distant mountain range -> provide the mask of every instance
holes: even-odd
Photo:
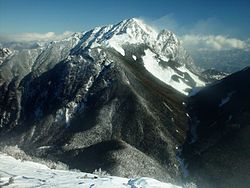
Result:
[[[0,70],[0,136],[1,146],[10,145],[17,145],[30,155],[66,163],[71,168],[76,168],[88,172],[101,168],[113,175],[126,177],[147,176],[160,180],[181,185],[187,181],[194,181],[200,187],[238,187],[242,184],[240,177],[235,175],[234,182],[230,182],[224,174],[220,175],[221,180],[215,181],[218,175],[212,173],[213,169],[231,172],[233,169],[227,168],[227,160],[221,160],[221,166],[215,166],[217,158],[205,154],[215,148],[212,154],[216,156],[222,155],[217,149],[223,140],[228,145],[227,137],[248,128],[249,106],[250,76],[248,68],[229,76],[222,72],[214,70],[200,72],[177,38],[171,31],[163,30],[158,32],[139,19],[129,19],[114,25],[99,27],[83,33],[75,33],[70,37],[60,41],[38,44],[34,47],[12,48],[2,48],[0,52],[1,59]],[[237,154],[230,159],[242,169],[236,169],[242,176],[247,178],[247,174],[241,174],[248,168],[247,164],[243,167],[237,163]],[[241,159],[247,163],[249,151],[238,154],[245,156]],[[213,167],[198,171],[199,167],[207,164]],[[223,154],[231,154],[229,150],[224,150]],[[212,179],[212,184],[205,184]],[[196,172],[200,173],[200,179]]]
[[[189,51],[189,52],[194,60],[195,64],[199,67],[205,70],[208,69],[212,68],[226,73],[232,73],[240,70],[247,66],[250,66],[250,48],[245,48],[247,49],[241,49],[221,50],[214,50],[194,51]]]

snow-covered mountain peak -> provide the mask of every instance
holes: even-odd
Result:
[[[175,35],[166,29],[158,31],[141,20],[136,18],[132,18],[120,22],[114,25],[109,25],[101,27],[97,27],[83,34],[76,47],[72,51],[71,55],[80,55],[82,51],[89,53],[92,49],[101,47],[102,48],[112,48],[123,56],[131,56],[131,49],[138,49],[138,53],[142,48],[149,49],[144,51],[144,53],[140,54],[132,54],[132,59],[142,58],[143,63],[146,70],[162,81],[178,90],[183,94],[187,95],[193,87],[200,87],[205,85],[194,73],[196,73],[192,60],[181,46],[179,41]],[[184,75],[189,74],[189,77]]]
[[[126,33],[130,35],[132,37],[137,37],[141,34],[150,36],[151,37],[156,38],[158,34],[156,30],[151,27],[143,22],[142,20],[135,18],[130,18],[132,19],[125,20],[121,22],[116,25],[115,26],[116,30],[119,31],[118,34],[121,33]]]
[[[83,34],[80,47],[83,49],[87,47],[92,48],[99,46],[109,47],[113,48],[121,54],[125,56],[125,52],[123,48],[124,45],[133,44],[139,45],[144,44],[151,48],[157,53],[162,56],[168,57],[170,53],[171,54],[175,52],[179,45],[179,41],[173,33],[167,30],[163,30],[158,32],[153,28],[145,23],[141,20],[136,18],[125,20],[118,23],[119,24],[105,26],[101,27],[97,27]]]

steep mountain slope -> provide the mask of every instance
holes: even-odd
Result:
[[[195,87],[203,86],[204,82],[195,73],[195,69],[190,58],[180,45],[174,34],[165,30],[158,33],[138,19],[129,19],[112,26],[96,28],[88,32],[75,34],[70,38],[45,45],[35,49],[28,49],[15,52],[15,55],[3,62],[1,66],[0,79],[0,132],[1,144],[17,144],[30,154],[65,162],[71,167],[91,172],[100,167],[112,174],[126,177],[135,176],[149,176],[165,181],[180,182],[182,172],[179,161],[177,160],[178,148],[185,141],[188,118],[184,103],[187,94]]]
[[[250,141],[249,137],[250,123],[250,68],[248,67],[239,72],[235,73],[208,87],[202,90],[194,96],[189,99],[190,113],[192,119],[191,124],[192,128],[189,141],[185,146],[183,152],[186,157],[190,172],[191,177],[195,177],[198,185],[202,187],[240,187],[244,188],[249,186],[250,168]]]

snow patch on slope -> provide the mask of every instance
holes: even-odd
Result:
[[[137,58],[135,55],[132,55],[132,57],[136,62]]]
[[[144,178],[130,179],[118,177],[110,176],[100,176],[92,174],[81,172],[61,170],[55,170],[51,169],[44,165],[37,163],[26,161],[22,161],[6,155],[0,152],[0,187],[17,187],[21,188],[36,187],[65,187],[94,188],[92,187],[99,188],[181,188],[181,187],[167,183],[163,183],[153,179],[149,178]]]
[[[222,106],[230,101],[230,96],[228,96],[222,99],[220,105],[219,103],[219,107],[223,107]]]
[[[220,107],[224,106],[225,104],[229,102],[232,96],[235,92],[236,91],[231,91],[233,92],[228,93],[226,97],[222,98],[220,103],[219,106]]]
[[[205,86],[205,82],[200,80],[199,77],[186,68],[185,65],[183,66],[177,68],[177,69],[182,72],[184,73],[188,73],[195,82],[196,83],[195,87],[204,87]]]
[[[118,39],[117,41],[113,40],[110,40],[107,46],[108,47],[112,47],[113,48],[122,55],[125,56],[125,51],[124,50],[118,42]]]
[[[170,67],[168,67],[164,68],[159,65],[159,61],[156,57],[156,54],[151,51],[152,50],[147,49],[146,51],[145,49],[145,56],[142,57],[144,63],[144,67],[153,75],[165,83],[173,87],[173,88],[186,95],[188,95],[187,89],[191,89],[191,87],[186,84],[181,80],[179,80],[179,82],[173,80],[171,77],[177,73]]]

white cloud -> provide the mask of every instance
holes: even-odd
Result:
[[[249,37],[246,41],[247,45],[247,46],[250,50],[250,39]]]
[[[213,35],[224,34],[226,31],[227,35],[229,31],[231,35],[232,28],[229,30],[227,26],[223,25],[225,24],[221,22],[217,19],[213,17],[209,17],[209,18],[199,20],[195,23],[193,25],[189,25],[187,29],[187,32],[190,34],[196,34],[209,35]]]
[[[179,25],[176,21],[175,17],[174,19],[174,14],[171,13],[166,15],[153,20],[150,20],[146,18],[141,18],[145,21],[146,19],[146,23],[150,24],[152,26],[158,30],[165,29],[172,30],[170,31],[175,31],[180,30]]]
[[[239,39],[226,37],[227,36],[217,35],[218,36],[212,35],[205,35],[201,36],[197,35],[184,35],[180,37],[182,44],[186,49],[191,50],[222,50],[239,49],[243,49],[247,47],[247,42]]]
[[[66,31],[60,34],[57,34],[53,32],[43,33],[29,33],[13,34],[9,34],[3,35],[5,34],[0,35],[0,41],[4,42],[5,41],[25,42],[38,41],[40,42],[49,41],[61,40],[67,37],[68,37],[74,33],[70,31]]]
[[[168,14],[150,21],[148,22],[154,25],[160,29],[164,28],[172,31],[179,35],[191,34],[206,35],[219,35],[235,37],[240,38],[244,38],[249,37],[249,32],[241,27],[224,22],[219,19],[215,17],[210,17],[197,20],[193,22],[188,22],[184,20],[186,19],[181,19],[176,15],[174,13],[170,13]]]
[[[196,22],[192,22],[188,23],[184,22],[177,19],[178,18],[175,14],[171,13],[151,21],[151,23],[160,29],[165,28],[170,30],[177,34],[182,41],[183,46],[187,49],[192,50],[218,50],[241,49],[250,49],[250,38],[246,39],[250,34],[244,35],[245,32],[243,28],[238,28],[232,25],[228,25],[215,17],[211,17],[204,19],[197,20]]]

